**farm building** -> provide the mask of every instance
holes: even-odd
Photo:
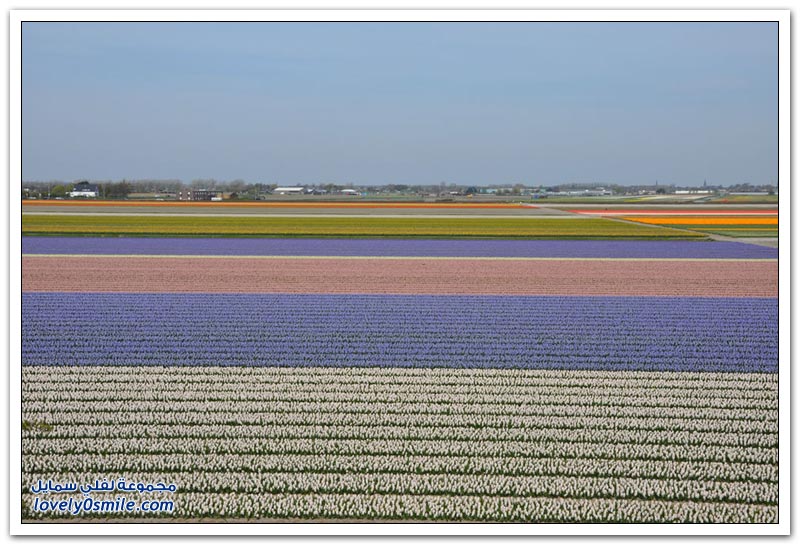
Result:
[[[291,194],[301,194],[305,193],[305,187],[278,187],[273,190],[274,194],[282,195]]]
[[[69,194],[70,197],[74,197],[95,198],[99,196],[99,189],[97,185],[91,184],[87,181],[76,183],[73,189]]]
[[[192,190],[179,191],[178,195],[178,199],[184,201],[204,201],[221,200],[221,192],[207,189],[196,189]]]

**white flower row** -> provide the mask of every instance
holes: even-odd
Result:
[[[184,380],[198,379],[204,383],[212,379],[237,383],[282,382],[295,382],[306,384],[313,382],[326,383],[339,379],[351,384],[362,382],[390,384],[407,383],[463,384],[476,385],[490,381],[497,386],[534,384],[538,386],[563,384],[563,379],[588,388],[628,384],[649,387],[712,384],[722,387],[738,387],[743,383],[777,388],[777,374],[761,373],[663,372],[651,371],[542,370],[510,369],[387,368],[323,367],[300,368],[286,367],[249,367],[199,366],[195,367],[127,366],[23,366],[23,378],[45,377],[72,382],[72,377],[83,376],[110,382],[125,383],[134,378],[139,382],[157,383],[176,378]]]
[[[277,521],[291,520],[344,521],[350,520],[385,521],[419,520],[523,522],[538,523],[554,522],[723,523],[728,522],[777,523],[777,508],[773,505],[662,500],[540,497],[469,496],[391,494],[296,494],[188,493],[174,495],[175,511],[171,516],[181,519],[246,520]],[[29,496],[22,501],[28,510],[32,500]],[[100,495],[97,499],[114,499],[114,495]]]
[[[377,389],[392,391],[397,387],[406,390],[441,386],[449,388],[459,386],[478,393],[499,392],[507,394],[553,388],[563,388],[566,380],[572,389],[579,391],[594,387],[609,391],[621,389],[650,389],[652,393],[658,393],[657,387],[692,388],[711,385],[721,391],[740,390],[744,384],[754,391],[778,391],[773,381],[735,379],[741,377],[755,378],[762,375],[738,373],[712,380],[691,379],[681,372],[671,379],[656,380],[628,371],[615,371],[623,377],[591,377],[579,378],[568,376],[559,376],[560,371],[550,371],[554,375],[542,377],[506,377],[502,375],[484,375],[469,377],[467,369],[461,369],[465,375],[422,376],[410,374],[404,375],[393,374],[382,376],[340,374],[336,375],[324,374],[324,368],[320,368],[321,374],[308,375],[299,369],[298,374],[275,376],[269,373],[274,368],[232,367],[244,372],[240,385],[248,390],[256,391],[261,388],[276,391],[288,384],[300,384],[318,389],[334,390],[340,386],[355,392]],[[189,369],[210,369],[203,367],[170,367],[170,374],[161,374],[163,368],[154,366],[134,368],[118,366],[123,376],[129,377],[126,387],[134,388],[157,384],[161,388],[179,391],[180,384],[174,382],[174,377],[180,377],[193,384],[215,384],[218,389],[237,385],[235,375],[204,374],[190,373]],[[60,374],[56,377],[48,374],[31,372],[24,372],[24,379],[35,382],[43,378],[58,385],[62,379],[68,382],[75,377],[91,377],[99,388],[112,388],[123,384],[119,376],[97,374]],[[155,376],[143,376],[141,369],[155,369]],[[251,369],[265,369],[263,374],[250,373]],[[87,384],[76,385],[77,389],[89,389]],[[25,369],[43,369],[35,366],[26,366]],[[66,370],[74,367],[61,367]]]
[[[128,422],[121,428],[113,414],[94,415],[91,422],[81,422],[77,417],[71,421],[66,418],[48,419],[46,414],[30,412],[24,416],[29,421],[41,421],[59,425],[44,433],[40,430],[23,430],[23,438],[43,437],[49,439],[63,439],[72,437],[117,438],[160,437],[283,439],[304,438],[337,439],[345,438],[364,439],[380,437],[385,439],[475,441],[529,441],[540,437],[544,430],[557,427],[538,424],[535,418],[497,418],[491,425],[479,426],[465,417],[460,425],[446,424],[443,416],[432,419],[418,415],[378,415],[360,414],[338,419],[349,423],[333,423],[323,416],[304,414],[276,415],[268,420],[253,423],[236,413],[222,413],[204,423],[187,423],[174,414],[175,422],[165,424],[147,421]],[[762,422],[754,419],[738,421],[721,420],[696,423],[686,419],[686,428],[698,431],[718,430],[728,433],[758,433],[774,436],[773,422]],[[607,422],[600,421],[597,428],[623,430],[628,423],[633,430],[677,429],[685,422],[681,419],[675,419],[670,426],[657,427],[654,420],[629,418],[626,422],[621,419],[611,419]],[[577,422],[587,422],[587,420],[576,419],[561,428],[575,428]],[[80,436],[76,435],[74,425],[80,425]],[[103,421],[103,416],[115,422]]]
[[[402,376],[389,377],[388,382],[354,384],[346,382],[347,376],[339,376],[333,381],[306,380],[265,384],[250,380],[255,375],[226,376],[224,381],[214,374],[206,376],[178,370],[159,381],[146,380],[148,369],[134,371],[122,369],[113,382],[105,382],[101,376],[82,373],[76,377],[72,375],[72,368],[64,368],[64,374],[53,377],[33,373],[23,383],[23,399],[30,402],[45,401],[63,402],[72,399],[96,399],[103,396],[113,399],[143,399],[160,399],[168,401],[197,399],[212,396],[246,400],[258,399],[273,400],[281,398],[300,401],[311,397],[322,400],[337,396],[342,399],[361,398],[365,400],[379,399],[383,402],[422,397],[431,400],[456,402],[468,397],[472,402],[517,403],[521,400],[548,405],[561,402],[588,407],[655,406],[739,409],[742,405],[764,408],[777,407],[777,383],[767,385],[743,382],[726,384],[689,381],[684,383],[642,384],[643,377],[632,377],[614,384],[591,384],[579,385],[567,377],[550,384],[516,384],[501,386],[491,379],[474,383],[407,383]],[[620,372],[616,375],[630,375]]]
[[[699,410],[695,413],[689,408],[673,409],[665,408],[661,414],[632,408],[627,412],[624,407],[610,411],[570,406],[568,400],[561,405],[546,406],[504,405],[488,403],[438,403],[414,398],[403,403],[374,401],[370,402],[348,401],[319,402],[220,401],[195,400],[182,402],[156,401],[143,399],[135,403],[114,401],[72,401],[46,405],[50,407],[58,407],[59,411],[32,410],[27,413],[34,417],[38,415],[58,418],[64,422],[78,417],[86,421],[85,408],[90,405],[98,418],[103,413],[114,413],[125,419],[127,413],[201,413],[231,415],[242,413],[250,417],[273,418],[279,414],[291,419],[314,420],[306,413],[333,414],[357,420],[360,413],[369,415],[368,426],[398,423],[394,416],[402,420],[434,418],[440,425],[443,418],[477,424],[487,418],[498,417],[505,422],[512,418],[516,425],[530,427],[603,428],[702,431],[711,432],[778,433],[777,410],[740,408],[738,412],[714,410]]]
[[[448,457],[404,457],[410,466],[396,471],[398,456],[317,455],[297,456],[264,455],[255,471],[249,467],[244,470],[227,469],[221,472],[236,479],[251,479],[255,476],[273,474],[280,476],[297,473],[366,474],[462,475],[524,477],[542,476],[632,478],[640,479],[770,483],[773,487],[779,478],[777,465],[718,462],[703,462],[578,458],[551,458],[513,459],[499,468],[492,458]],[[187,477],[217,479],[216,473],[185,470],[173,472],[152,472],[140,475],[127,473],[126,477],[141,481],[171,481],[186,482]],[[34,481],[38,479],[77,482],[90,482],[109,477],[109,473],[61,472],[42,474],[27,474],[26,479]]]
[[[22,440],[23,451],[33,454],[66,453],[124,453],[130,451],[142,453],[178,453],[189,452],[201,445],[205,452],[214,453],[332,452],[345,453],[401,453],[433,455],[504,456],[529,456],[541,452],[543,443],[551,447],[564,445],[595,444],[629,444],[633,448],[658,445],[682,447],[761,448],[768,452],[777,449],[777,436],[772,434],[705,433],[610,430],[582,429],[551,429],[529,430],[527,440],[495,440],[491,441],[417,438],[411,439],[387,439],[377,434],[371,437],[353,439],[345,437],[257,438],[213,438],[201,439],[181,435],[171,438],[156,437],[124,438],[91,438],[84,434],[74,438],[51,438],[45,433],[38,437],[27,437]]]
[[[429,407],[409,405],[404,409],[376,404],[358,407],[357,413],[350,412],[357,407],[338,404],[307,404],[301,407],[295,405],[246,403],[212,407],[200,402],[174,409],[167,404],[135,403],[126,411],[100,410],[89,416],[78,410],[57,412],[25,410],[22,416],[24,420],[48,422],[57,429],[50,437],[60,437],[64,426],[87,425],[118,425],[136,423],[146,423],[152,425],[184,425],[191,434],[195,425],[222,424],[270,429],[263,434],[286,436],[286,432],[275,429],[290,426],[303,426],[303,436],[313,434],[313,427],[353,427],[388,428],[394,426],[429,428],[444,428],[449,435],[451,428],[495,429],[510,428],[523,439],[562,438],[590,441],[600,438],[606,440],[696,444],[708,442],[729,445],[777,445],[777,422],[772,418],[760,421],[758,412],[742,410],[741,419],[713,419],[692,421],[689,408],[681,417],[665,418],[602,416],[552,416],[504,414],[497,409],[483,414],[478,406],[473,413],[421,412]],[[408,433],[387,431],[394,436],[407,437]],[[341,432],[335,437],[349,437],[351,433]],[[415,433],[428,435],[425,429]],[[28,435],[39,436],[35,430]]]
[[[290,450],[252,451],[243,453],[219,452],[205,452],[202,441],[185,440],[187,447],[181,453],[135,451],[131,453],[51,453],[23,451],[23,471],[63,471],[67,469],[86,471],[107,467],[111,470],[136,469],[145,471],[176,470],[191,468],[216,471],[221,469],[241,467],[246,470],[258,470],[273,466],[269,459],[273,456],[284,456],[290,459],[314,456],[334,465],[332,459],[338,456],[382,457],[386,460],[396,460],[398,465],[390,464],[386,469],[414,471],[414,460],[441,457],[447,457],[446,465],[461,465],[464,459],[474,460],[483,459],[491,472],[504,472],[532,466],[526,461],[542,458],[594,458],[605,459],[718,462],[777,465],[778,449],[746,447],[689,446],[586,443],[546,443],[526,445],[518,450],[497,448],[489,454],[472,449],[458,449],[444,441],[409,448],[401,442],[377,441],[359,444],[340,444],[335,441],[296,443],[302,449]],[[84,443],[91,450],[92,439],[86,439]],[[284,442],[283,447],[294,446]]]
[[[631,498],[760,503],[777,503],[777,489],[773,483],[730,482],[666,479],[646,479],[626,477],[466,475],[456,474],[423,475],[410,473],[373,474],[323,473],[270,473],[266,474],[233,472],[217,473],[183,473],[177,474],[143,474],[125,479],[140,482],[152,483],[156,482],[175,483],[181,493],[220,493],[235,492],[248,494],[305,493],[313,494],[330,493],[442,495],[533,496],[588,498]],[[48,481],[42,475],[28,477],[27,482]],[[74,482],[94,482],[87,476],[79,476]]]
[[[294,386],[292,390],[259,388],[249,390],[229,388],[224,390],[213,384],[202,387],[193,386],[180,389],[157,389],[152,385],[138,388],[110,389],[93,388],[64,390],[64,384],[46,392],[33,385],[26,391],[23,400],[44,403],[77,401],[81,402],[108,399],[111,392],[116,403],[146,400],[178,403],[210,400],[228,402],[312,402],[383,403],[406,403],[410,399],[431,404],[458,404],[536,406],[541,410],[553,410],[552,405],[580,400],[587,405],[564,407],[573,411],[589,409],[609,411],[619,410],[621,406],[644,405],[641,410],[657,411],[664,403],[663,397],[652,397],[651,392],[625,390],[625,396],[620,395],[619,390],[610,391],[596,390],[591,394],[596,397],[590,401],[580,392],[573,393],[569,387],[553,387],[546,390],[540,388],[506,393],[479,392],[464,386],[455,387],[444,390],[431,388],[410,390],[398,387],[392,390],[376,388],[355,392],[344,389],[326,389],[309,386]],[[715,407],[739,407],[743,404],[765,407],[774,406],[775,396],[765,396],[757,398],[741,396],[735,397],[692,399],[688,395],[683,398],[672,396],[669,400],[679,408],[713,403]]]

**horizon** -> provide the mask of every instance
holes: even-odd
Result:
[[[415,185],[566,185],[570,184],[651,185],[778,185],[777,22],[479,23],[80,23],[24,22],[23,26],[22,183],[38,180],[207,179],[272,179],[283,185],[324,184],[334,178],[356,186]]]
[[[225,186],[233,184],[244,184],[248,186],[303,187],[337,186],[342,187],[383,187],[396,186],[417,187],[440,187],[443,183],[375,184],[358,184],[347,182],[312,182],[295,184],[276,182],[258,182],[239,179],[228,180],[202,179],[188,181],[176,179],[135,179],[95,180],[83,178],[70,181],[59,180],[39,181],[22,181],[22,184],[37,185],[61,185],[68,186],[86,182],[93,184],[117,184],[125,182],[134,185],[155,184],[159,183],[170,184],[180,184],[184,186],[198,185],[198,182],[206,182],[212,186],[217,185]],[[489,187],[508,188],[516,186],[522,186],[526,188],[539,188],[563,186],[612,187],[689,187],[693,188],[710,187],[733,187],[737,186],[772,187],[778,191],[778,182],[758,183],[746,182],[723,184],[709,184],[703,183],[696,185],[672,182],[666,183],[662,182],[648,183],[621,184],[613,182],[589,182],[567,181],[562,183],[552,184],[543,184],[516,182],[483,184],[472,184],[453,182],[446,183],[444,187]]]

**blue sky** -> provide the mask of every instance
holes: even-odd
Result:
[[[777,23],[28,23],[22,23],[23,180],[210,178],[272,183],[436,184],[441,182],[465,184],[523,183],[548,185],[567,182],[700,184],[771,183],[777,181],[778,115]]]

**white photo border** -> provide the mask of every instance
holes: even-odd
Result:
[[[642,10],[402,9],[129,10],[90,10],[13,10],[9,11],[9,144],[9,384],[9,530],[11,535],[262,535],[285,536],[383,536],[598,535],[670,535],[693,536],[724,535],[788,535],[790,531],[790,415],[790,357],[790,264],[791,172],[790,159],[790,10]],[[778,23],[779,79],[778,122],[779,130],[779,241],[779,522],[775,524],[502,524],[425,523],[415,524],[382,523],[374,524],[324,523],[269,524],[99,523],[22,523],[18,491],[22,489],[21,476],[21,199],[16,183],[21,179],[21,61],[21,24],[35,21],[136,22],[323,21],[380,22],[387,21],[423,22],[560,21],[568,22],[591,21],[665,22],[772,21]]]

